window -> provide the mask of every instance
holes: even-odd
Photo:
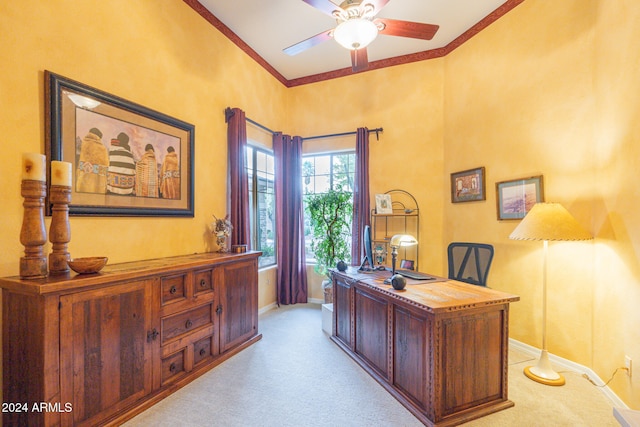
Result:
[[[303,191],[304,195],[325,193],[330,189],[353,192],[353,188],[355,175],[355,152],[341,152],[339,153],[329,153],[303,156],[302,175]],[[304,227],[305,249],[306,260],[312,262],[316,259],[311,249],[312,233],[310,225],[310,217],[305,202],[304,211]]]
[[[271,266],[276,264],[276,257],[275,250],[276,246],[275,231],[275,199],[274,176],[274,156],[265,150],[255,147],[247,146],[247,168],[249,189],[250,220],[252,248],[264,252],[258,261],[259,267]]]

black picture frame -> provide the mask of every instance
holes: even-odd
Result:
[[[194,158],[195,126],[186,122],[46,70],[44,74],[45,86],[45,147],[47,159],[47,176],[50,177],[50,166],[52,159],[72,163],[72,179],[70,215],[87,216],[169,216],[194,217]],[[129,152],[119,164],[124,165],[122,174],[118,174],[112,152],[118,146]],[[46,200],[47,216],[51,213],[50,202]],[[105,166],[105,151],[108,157]]]
[[[456,203],[478,201],[486,200],[486,188],[485,167],[479,167],[473,169],[452,173],[450,174],[451,184],[451,202]]]

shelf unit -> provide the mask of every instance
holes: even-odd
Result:
[[[371,212],[372,249],[374,259],[377,265],[391,265],[391,249],[389,245],[391,237],[396,234],[408,234],[414,236],[420,243],[419,230],[419,209],[418,204],[414,196],[404,190],[394,189],[383,193],[391,196],[393,214],[377,214],[375,207]],[[402,265],[402,260],[413,261],[413,270],[419,270],[418,265],[419,243],[417,245],[398,248],[397,268],[411,269]]]

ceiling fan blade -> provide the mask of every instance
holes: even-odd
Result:
[[[354,50],[350,50],[352,66],[352,70],[355,72],[366,70],[368,67],[368,56],[366,46],[365,48]]]
[[[375,23],[382,22],[384,25],[384,29],[380,30],[380,33],[386,35],[397,36],[427,40],[431,40],[434,36],[439,28],[438,25],[413,22],[383,18],[378,18],[374,20]]]
[[[335,18],[334,12],[340,12],[344,13],[344,10],[339,6],[338,6],[329,0],[303,0],[304,2],[317,9],[330,16]]]
[[[283,49],[283,52],[291,56],[295,55],[301,52],[319,44],[330,39],[332,30],[328,30],[314,36]]]

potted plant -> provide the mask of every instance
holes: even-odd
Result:
[[[310,217],[310,223],[312,231],[312,240],[311,247],[316,259],[315,272],[327,276],[322,285],[324,291],[325,303],[332,303],[332,294],[331,275],[328,269],[336,266],[338,262],[350,259],[351,227],[353,207],[352,194],[339,189],[307,196],[307,206]]]

